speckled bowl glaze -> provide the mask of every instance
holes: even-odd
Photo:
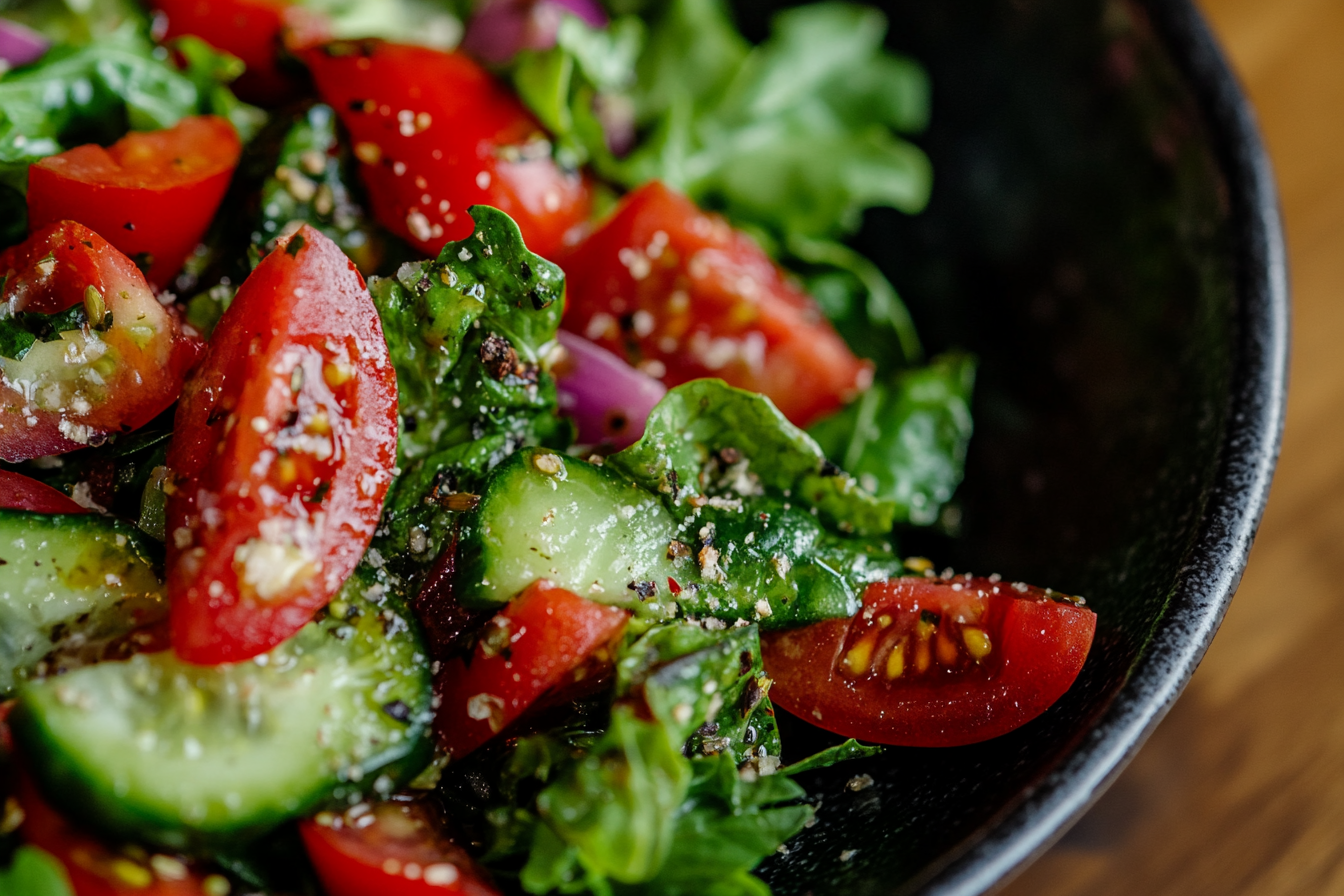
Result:
[[[1112,781],[1178,696],[1213,637],[1239,579],[1266,497],[1280,438],[1286,383],[1288,303],[1282,234],[1272,177],[1249,109],[1203,21],[1186,0],[889,0],[890,46],[926,63],[934,85],[933,125],[921,139],[937,171],[932,204],[923,216],[871,213],[858,242],[902,291],[930,348],[968,347],[982,358],[958,537],[911,534],[901,547],[962,571],[1000,574],[1084,595],[1100,616],[1095,646],[1079,681],[1060,703],[1023,729],[987,744],[944,750],[891,749],[878,758],[813,774],[805,783],[821,799],[817,823],[759,870],[778,894],[977,894],[992,889],[1051,844]],[[736,5],[745,31],[762,37],[773,3],[744,0]],[[827,735],[787,719],[790,753],[823,743]],[[873,785],[854,792],[845,783],[860,773],[873,776]]]

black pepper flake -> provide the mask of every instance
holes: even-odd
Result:
[[[495,334],[490,334],[483,341],[479,351],[480,360],[490,375],[497,380],[502,380],[510,373],[518,362],[518,357],[516,351],[508,340]]]
[[[930,610],[923,610],[920,614],[920,622],[931,625],[937,625],[940,620],[939,614]]]
[[[684,543],[678,540],[674,540],[669,543],[667,550],[667,559],[672,560],[683,559],[691,556],[692,552],[690,547]]]
[[[732,447],[723,447],[717,453],[721,462],[727,465],[732,465],[738,463],[742,458],[741,452],[737,449]]]
[[[391,718],[399,722],[405,722],[409,720],[411,716],[411,709],[407,704],[400,700],[395,700],[383,705],[382,709]]]
[[[127,222],[122,226],[128,231],[135,231],[135,226],[133,222]]]
[[[719,726],[717,722],[711,721],[707,721],[698,728],[695,733],[702,738],[706,738],[716,736],[719,730]]]
[[[519,263],[519,271],[522,279],[529,280],[533,278],[533,272],[531,267],[525,260]]]
[[[647,601],[656,595],[656,584],[652,581],[645,581],[637,582],[633,581],[627,584],[627,589],[634,591],[641,601]]]
[[[740,676],[747,676],[752,670],[754,661],[752,654],[748,651],[743,651],[740,655]]]
[[[672,499],[675,504],[679,499],[680,486],[679,483],[679,476],[676,470],[670,470],[667,475],[667,482],[671,490]]]
[[[824,460],[821,466],[820,473],[821,477],[834,477],[842,475],[842,470],[836,465],[828,460]]]

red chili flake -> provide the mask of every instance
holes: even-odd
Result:
[[[681,593],[682,589],[680,585],[671,577],[668,577],[668,586],[671,593],[675,595]]]

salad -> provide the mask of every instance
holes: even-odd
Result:
[[[1085,662],[1097,621],[1082,599],[1008,579],[943,570],[898,548],[912,527],[953,527],[967,441],[974,358],[958,352],[927,359],[903,303],[878,266],[846,245],[869,208],[916,214],[929,199],[930,163],[911,141],[928,120],[928,81],[917,63],[884,50],[885,18],[874,9],[830,1],[786,10],[759,44],[743,38],[720,0],[153,0],[6,0],[0,41],[0,623],[0,894],[43,896],[290,894],[769,894],[752,869],[815,819],[801,774],[896,746],[938,748],[989,740],[1036,718],[1069,688]],[[784,713],[836,735],[830,749],[800,757],[780,737]]]

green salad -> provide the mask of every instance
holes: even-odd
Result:
[[[884,269],[847,245],[870,208],[918,214],[931,197],[932,167],[916,141],[930,119],[928,78],[918,63],[886,49],[887,19],[874,8],[829,1],[780,11],[761,42],[748,41],[720,0],[115,0],[0,0],[0,800],[0,896],[545,894],[741,896],[771,892],[754,869],[818,819],[806,773],[856,759],[855,787],[872,786],[883,745],[935,748],[985,741],[1031,721],[1068,690],[1085,661],[1097,621],[1082,599],[994,576],[960,574],[899,550],[912,528],[952,529],[969,438],[975,359],[962,351],[929,358]],[[829,733],[831,747],[802,756],[780,734],[807,724]]]

